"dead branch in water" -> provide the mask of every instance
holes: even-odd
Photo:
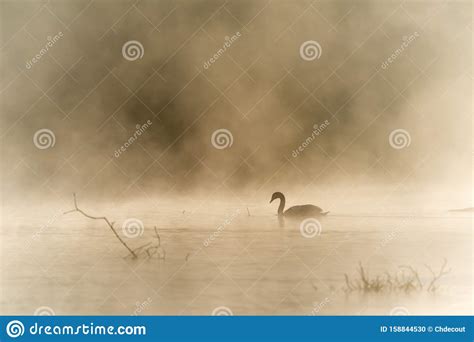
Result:
[[[250,213],[248,206],[247,208],[248,216],[251,216]]]
[[[146,250],[148,257],[152,257],[154,254],[159,253],[159,257],[157,258],[165,260],[166,258],[166,251],[162,248],[161,243],[161,238],[159,234],[156,226],[154,226],[154,230],[156,238],[157,238],[158,244],[150,247]]]
[[[77,202],[76,195],[77,194],[73,193],[74,203],[74,209],[65,212],[62,214],[66,214],[74,212],[78,212],[85,216],[85,217],[96,220],[101,220],[105,221],[114,234],[117,238],[122,244],[130,253],[133,257],[134,258],[138,257],[137,256],[137,255],[123,240],[118,234],[114,227],[114,222],[110,222],[105,216],[101,216],[99,217],[90,215],[86,213],[82,210],[78,208]]]
[[[442,259],[444,260],[442,265],[438,274],[435,273],[430,266],[426,265],[425,266],[431,273],[433,278],[428,286],[427,291],[431,291],[432,292],[436,291],[437,288],[436,283],[441,277],[447,274],[452,270],[450,269],[449,269],[445,271],[445,268],[447,264],[447,262],[446,258]]]
[[[157,241],[155,245],[152,240],[138,247],[133,250],[137,255],[138,256],[139,256],[145,253],[148,258],[154,257],[153,256],[158,253],[158,259],[166,260],[166,252],[162,246],[161,245],[161,238],[158,232],[158,230],[156,226],[154,226],[154,230]]]
[[[142,250],[146,250],[147,248],[145,249],[145,247],[147,247],[153,242],[147,242],[147,243],[138,247],[133,249],[133,250],[137,255],[141,253],[142,251]]]
[[[158,246],[161,246],[161,239],[157,230],[157,228],[158,227],[154,226],[155,235],[156,235],[158,242]]]

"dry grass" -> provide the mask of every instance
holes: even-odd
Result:
[[[432,268],[427,265],[424,266],[429,270],[431,277],[429,281],[423,283],[417,270],[410,266],[403,265],[399,267],[399,272],[392,274],[388,272],[371,277],[366,269],[365,270],[360,262],[357,271],[358,277],[352,280],[347,274],[344,274],[346,287],[345,291],[350,292],[354,291],[369,292],[398,291],[410,292],[415,291],[421,291],[425,290],[431,292],[438,290],[438,283],[441,278],[450,272],[450,269],[446,269],[447,261],[445,258],[439,272],[434,272]]]

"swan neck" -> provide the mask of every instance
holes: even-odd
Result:
[[[283,196],[281,197],[280,198],[280,204],[278,208],[278,215],[282,215],[283,213],[283,212],[285,205],[285,197]]]

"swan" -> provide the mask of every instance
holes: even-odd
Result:
[[[284,211],[285,203],[286,203],[285,196],[280,192],[273,193],[271,198],[270,203],[276,199],[280,199],[280,204],[278,208],[278,215],[288,217],[303,217],[322,216],[327,215],[330,211],[324,212],[320,207],[308,204],[306,205],[293,206]]]

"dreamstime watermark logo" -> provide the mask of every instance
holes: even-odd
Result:
[[[397,236],[397,231],[389,231],[385,236],[380,242],[375,249],[375,252],[379,252],[381,249],[385,247],[394,240]],[[396,230],[400,230],[406,227],[407,223],[416,217],[413,215],[411,215],[404,218],[396,229]]]
[[[8,323],[6,327],[6,332],[8,336],[12,338],[16,338],[23,335],[25,330],[23,323],[17,320],[13,320]]]
[[[214,131],[211,137],[211,142],[213,146],[217,149],[225,149],[232,146],[233,142],[233,136],[231,132],[229,130],[225,129],[219,129]]]
[[[394,307],[390,312],[390,315],[393,316],[406,316],[410,314],[407,308],[406,307],[396,306],[398,307]]]
[[[308,218],[304,220],[303,220],[300,225],[300,232],[303,237],[308,238],[312,238],[316,236],[316,235],[320,235],[322,230],[322,226],[320,222],[315,218]]]
[[[228,218],[226,218],[224,222],[211,234],[209,236],[203,243],[204,247],[208,247],[209,246],[211,242],[218,238],[220,234],[225,228],[227,226],[240,214],[241,210],[237,209],[236,211],[231,214]]]
[[[38,231],[37,231],[32,235],[30,240],[28,240],[25,244],[25,248],[30,248],[34,241],[47,229],[60,217],[64,214],[61,212],[57,212],[48,220],[46,224],[41,226]]]
[[[122,54],[125,59],[129,61],[135,61],[144,57],[144,48],[142,44],[138,41],[134,40],[130,40],[125,43],[122,47]]]
[[[221,307],[216,307],[212,312],[212,316],[233,316],[233,313],[230,308],[223,306],[219,306]]]
[[[320,44],[316,41],[310,40],[311,41],[306,41],[302,43],[299,50],[300,56],[303,60],[308,61],[312,61],[321,57],[322,53],[322,48]]]
[[[295,158],[304,151],[304,149],[310,145],[316,138],[318,136],[330,125],[330,121],[326,120],[324,122],[318,125],[319,124],[314,124],[312,134],[306,138],[298,148],[292,151],[292,156]]]
[[[55,316],[55,312],[54,311],[51,307],[45,306],[41,306],[36,309],[34,313],[34,316]]]
[[[54,147],[56,139],[54,132],[49,129],[44,128],[35,132],[35,133],[33,137],[33,142],[35,146],[39,149],[47,149],[53,147]]]
[[[381,249],[385,247],[394,240],[396,236],[396,232],[392,232],[394,231],[390,232],[382,239],[375,249],[375,252],[377,252],[381,250]]]
[[[60,40],[63,36],[63,34],[60,30],[56,35],[47,37],[47,42],[33,58],[27,61],[26,62],[25,66],[27,69],[31,69],[33,65],[37,63],[49,50],[49,49],[53,47],[56,42]]]
[[[410,146],[411,142],[411,137],[408,131],[407,131],[403,129],[396,129],[391,132],[389,136],[389,142],[392,148],[397,149],[402,149]]]
[[[136,125],[136,129],[134,133],[119,149],[115,150],[114,154],[115,158],[119,158],[121,154],[125,152],[138,138],[139,137],[152,125],[152,121],[151,120],[147,120],[147,122],[141,125],[139,124]]]
[[[313,303],[313,310],[311,311],[311,315],[316,315],[320,312],[321,312],[324,307],[330,302],[330,300],[327,296],[323,301],[319,302],[317,302]]]
[[[144,226],[142,221],[136,218],[130,218],[126,220],[125,220],[122,225],[122,230],[124,235],[129,238],[134,238],[138,237],[142,235],[144,231]]]
[[[151,304],[152,300],[149,296],[144,302],[140,303],[141,302],[136,302],[136,308],[133,313],[132,316],[137,316],[142,312]]]
[[[241,37],[241,33],[238,31],[230,37],[228,36],[225,37],[225,41],[221,48],[220,48],[215,52],[213,56],[206,61],[203,66],[206,70],[210,68],[226,51],[227,49],[231,47],[231,45]]]
[[[402,44],[381,64],[382,69],[387,69],[389,65],[393,63],[404,51],[411,43],[419,37],[419,33],[415,31],[414,33],[409,35],[410,36],[404,36],[402,39]]]
[[[61,325],[46,325],[36,322],[30,325],[28,329],[26,330],[29,335],[46,336],[97,336],[104,336],[105,335],[116,336],[147,335],[146,326],[140,325],[110,325],[106,326],[102,325],[97,325],[93,322],[71,325],[59,324]],[[25,332],[25,328],[22,322],[14,320],[8,323],[6,327],[6,334],[12,338],[16,338],[23,335]],[[66,338],[61,339],[65,340]]]

